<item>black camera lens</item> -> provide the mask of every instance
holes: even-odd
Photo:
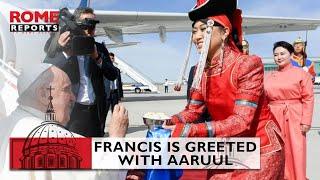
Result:
[[[95,29],[95,26],[82,25],[78,26],[83,30],[87,30],[91,31]]]
[[[92,19],[90,19],[86,18],[82,20],[78,22],[77,21],[77,25],[83,30],[94,30],[96,26],[97,23],[99,23],[99,21]]]

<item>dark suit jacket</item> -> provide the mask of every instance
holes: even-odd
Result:
[[[190,68],[189,75],[187,83],[187,98],[189,101],[190,97],[190,89],[192,85],[194,77],[195,71],[195,66],[193,66]]]
[[[116,70],[117,68],[117,73],[118,75],[116,79],[117,79],[117,91],[119,99],[120,101],[120,98],[123,98],[123,89],[122,85],[123,86],[121,78],[121,73],[119,69],[117,67]],[[106,98],[107,100],[110,96],[110,81],[107,80],[105,83],[105,88]]]
[[[118,92],[117,90],[119,98],[123,98],[123,87],[121,86],[123,86],[121,77],[121,73],[119,69],[118,70],[117,84]]]
[[[102,63],[101,69],[93,60],[90,61],[89,68],[91,79],[92,84],[95,95],[95,102],[98,108],[98,116],[100,120],[105,117],[105,108],[106,104],[105,99],[105,92],[104,88],[103,77],[104,77],[110,80],[115,80],[117,77],[117,68],[113,66],[113,65],[109,57],[109,53],[103,44],[97,43],[96,44],[98,52],[101,55]],[[53,58],[47,56],[44,61],[46,63],[50,63],[58,67],[64,71],[69,77],[71,81],[72,85],[72,90],[76,98],[79,92],[80,82],[80,75],[78,61],[76,56],[73,56],[68,59],[66,59],[62,52],[57,52]]]

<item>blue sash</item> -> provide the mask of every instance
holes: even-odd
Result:
[[[155,169],[149,169],[147,170],[146,171],[145,180],[175,180],[179,179],[182,175],[183,170],[175,170],[163,169],[159,170]],[[171,135],[171,131],[160,127],[157,127],[147,131],[147,138],[169,138]]]
[[[300,65],[299,64],[296,60],[292,59],[291,60],[291,64],[296,67],[303,67]],[[308,59],[306,59],[305,61],[305,65],[308,69],[312,64],[312,61]]]

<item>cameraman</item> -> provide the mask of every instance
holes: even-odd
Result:
[[[94,51],[89,55],[74,55],[70,47],[70,41],[72,37],[71,31],[66,31],[59,36],[58,43],[60,47],[60,50],[56,52],[53,57],[47,55],[44,62],[53,64],[65,71],[68,75],[72,83],[72,90],[76,98],[76,102],[72,111],[69,123],[67,124],[67,128],[71,131],[87,137],[101,137],[103,134],[100,122],[106,118],[105,96],[103,78],[104,77],[110,80],[115,80],[117,77],[117,69],[112,64],[107,50],[104,45],[96,42],[94,47]],[[95,22],[95,15],[93,9],[89,8],[77,8],[74,13],[76,23],[77,22],[84,22],[88,20]],[[95,24],[91,25],[82,25],[80,26],[88,37],[93,37],[95,32]],[[63,87],[53,87],[56,88],[65,88]],[[51,38],[47,41],[53,41]]]

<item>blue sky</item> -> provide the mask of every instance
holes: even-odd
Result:
[[[174,81],[177,77],[186,52],[189,33],[168,33],[166,43],[161,43],[157,34],[138,35],[130,36],[125,36],[125,41],[137,41],[142,43],[136,46],[126,47],[110,50],[151,79],[157,82],[162,82],[166,78]],[[320,19],[320,1],[310,0],[299,1],[285,0],[266,0],[262,1],[244,0],[239,0],[239,6],[245,15],[269,16],[311,18]],[[94,9],[118,11],[144,11],[167,12],[188,12],[193,6],[196,0],[91,0],[91,4]],[[272,46],[274,42],[281,40],[292,42],[298,37],[305,37],[305,32],[291,32],[289,33],[272,33],[260,35],[249,35],[245,37],[250,43],[250,53],[258,55],[262,57],[272,57]],[[53,0],[28,0],[24,1],[16,0],[4,0],[20,6],[28,8],[58,8],[66,5],[74,9],[78,4],[79,0],[65,0],[61,1]],[[308,35],[308,56],[320,56],[319,46],[320,42],[320,30],[309,31]],[[191,60],[191,64],[195,64],[197,60],[197,54],[193,51]]]

